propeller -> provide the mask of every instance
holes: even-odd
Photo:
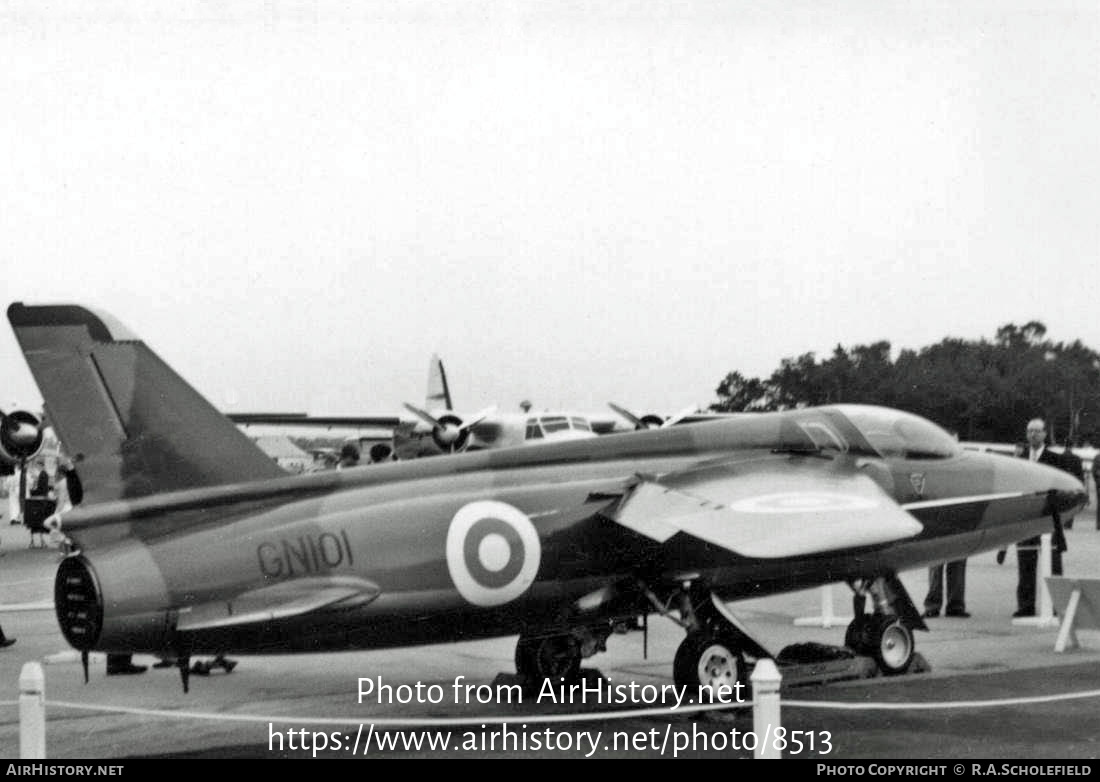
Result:
[[[694,414],[698,412],[698,408],[695,404],[690,406],[686,407],[670,416],[662,423],[660,428],[665,428],[674,425],[686,417]]]
[[[476,413],[467,420],[451,413],[445,413],[437,418],[421,408],[405,403],[404,407],[427,424],[432,427],[432,437],[436,444],[442,451],[452,453],[464,450],[468,441],[471,428],[485,419],[496,411],[496,406],[492,406]]]
[[[632,424],[636,430],[651,429],[661,428],[666,422],[659,416],[652,414],[647,414],[640,417],[628,410],[614,403],[608,402],[609,407]]]

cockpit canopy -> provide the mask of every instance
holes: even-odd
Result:
[[[957,456],[963,451],[956,439],[938,426],[919,416],[888,408],[853,404],[831,406],[790,411],[788,416],[781,419],[778,435],[778,449],[794,451],[835,451],[874,456],[912,460],[945,459]]]
[[[958,455],[962,449],[955,437],[926,419],[909,413],[882,407],[855,405],[839,405],[835,406],[863,436],[874,450],[884,457],[917,460],[950,458]]]
[[[571,430],[591,434],[592,430],[590,424],[586,419],[577,416],[547,415],[527,419],[525,440],[539,439],[554,434]]]

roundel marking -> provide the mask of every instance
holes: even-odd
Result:
[[[727,506],[733,510],[747,513],[768,514],[815,513],[834,511],[845,511],[875,509],[879,505],[870,498],[857,495],[823,492],[786,492],[755,496],[736,501]]]
[[[493,606],[504,604],[522,595],[534,581],[541,561],[541,547],[536,529],[528,517],[514,506],[498,501],[477,501],[465,505],[457,511],[449,526],[446,544],[447,565],[452,580],[462,597],[474,605]]]

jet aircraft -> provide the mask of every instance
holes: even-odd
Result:
[[[917,416],[883,407],[841,405],[757,414],[707,423],[289,477],[143,343],[108,316],[72,305],[28,306],[10,305],[7,315],[65,449],[81,456],[86,501],[64,518],[64,531],[77,549],[60,563],[54,587],[60,631],[85,658],[90,651],[157,654],[177,660],[186,691],[190,655],[307,652],[379,648],[516,635],[516,671],[528,681],[577,677],[582,660],[602,650],[614,631],[640,628],[639,617],[662,614],[686,631],[671,668],[676,683],[693,687],[731,687],[747,680],[747,661],[772,655],[761,640],[751,637],[726,604],[731,601],[844,581],[872,599],[873,611],[856,616],[845,633],[848,646],[873,657],[887,674],[904,672],[914,656],[914,629],[927,629],[897,575],[899,571],[999,548],[1051,528],[1050,513],[1080,508],[1086,498],[1081,483],[1059,470],[1022,460],[965,451],[944,430]]]

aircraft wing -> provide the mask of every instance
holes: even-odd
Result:
[[[903,509],[850,459],[777,454],[769,456],[730,462],[654,477],[645,477],[628,492],[609,516],[620,524],[661,543],[680,531],[748,558],[782,558],[881,544],[909,538],[921,532],[924,526]]]
[[[227,417],[236,424],[257,424],[299,426],[349,427],[396,428],[401,421],[397,416],[312,416],[305,413],[227,413]]]
[[[364,579],[343,577],[339,578],[314,578],[298,579],[245,592],[233,599],[200,604],[180,612],[177,627],[179,631],[193,631],[228,627],[290,618],[325,609],[360,606],[373,600],[382,592],[377,585]]]

